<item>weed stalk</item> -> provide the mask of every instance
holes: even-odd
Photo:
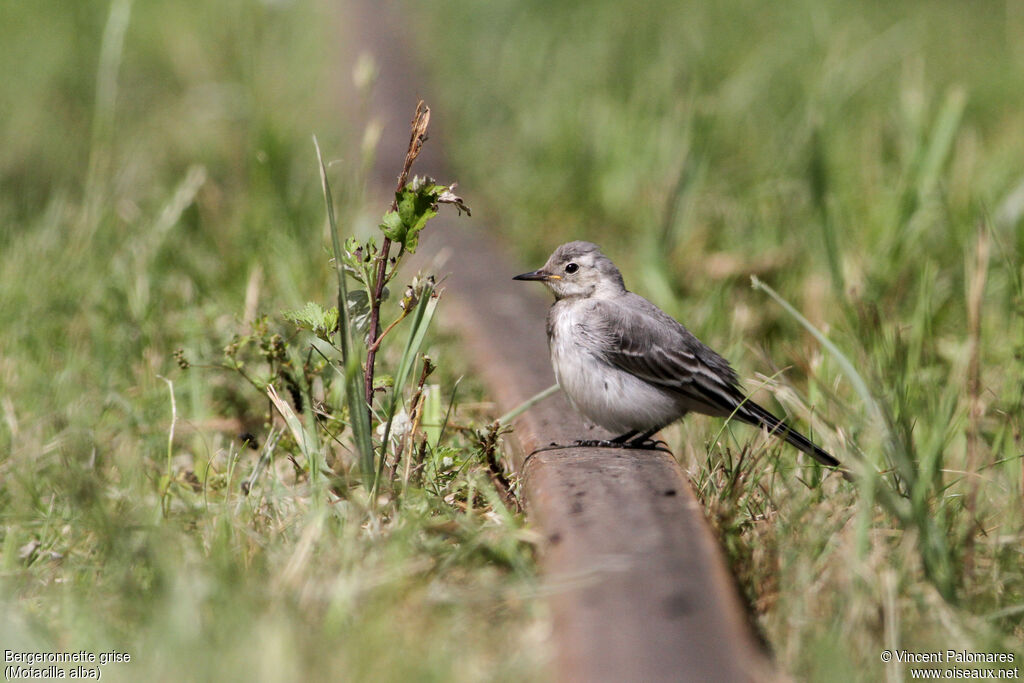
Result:
[[[372,407],[374,396],[373,386],[376,356],[380,345],[378,335],[380,323],[380,308],[383,298],[383,291],[387,280],[386,273],[392,242],[389,236],[385,236],[375,262],[375,274],[370,302],[370,323],[367,337],[371,342],[367,354],[365,374],[365,397],[368,407]],[[391,211],[398,211],[398,195],[406,185],[412,166],[419,154],[425,141],[430,118],[430,110],[421,99],[417,104],[415,113],[410,125],[411,129],[410,139],[403,167],[398,179]]]

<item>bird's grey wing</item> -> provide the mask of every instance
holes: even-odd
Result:
[[[630,293],[615,300],[595,300],[584,319],[585,332],[595,346],[600,349],[599,354],[609,364],[661,388],[681,395],[695,406],[704,406],[703,412],[728,416],[745,398],[738,387],[738,379],[728,362],[702,343],[679,323],[642,297]]]
[[[800,433],[786,426],[780,419],[744,395],[739,386],[738,379],[727,361],[702,343],[680,324],[648,301],[631,292],[614,300],[595,300],[584,319],[583,330],[590,344],[607,363],[648,382],[683,397],[687,409],[719,416],[734,415],[740,420],[775,433],[828,467],[839,467],[839,461]]]

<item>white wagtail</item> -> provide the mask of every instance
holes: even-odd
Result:
[[[556,296],[547,318],[549,347],[556,380],[577,410],[593,422],[620,436],[610,441],[578,441],[579,445],[650,447],[650,436],[692,411],[718,417],[733,416],[743,422],[765,428],[828,467],[840,465],[835,458],[746,396],[739,386],[738,377],[727,361],[701,342],[681,324],[646,299],[627,290],[617,267],[592,242],[576,241],[559,246],[541,269],[515,276],[516,280],[542,281]]]

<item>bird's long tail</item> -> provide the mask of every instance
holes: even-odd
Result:
[[[835,457],[809,440],[806,436],[788,426],[766,409],[751,400],[747,399],[736,411],[735,417],[749,424],[766,428],[775,435],[782,438],[795,447],[824,465],[830,467],[839,467],[840,463]]]

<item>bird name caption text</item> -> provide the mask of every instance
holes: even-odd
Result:
[[[111,664],[130,663],[132,658],[129,653],[115,650],[98,652],[83,650],[68,652],[21,651],[4,649],[5,680],[28,679],[89,679],[98,680],[102,678],[104,667]]]

